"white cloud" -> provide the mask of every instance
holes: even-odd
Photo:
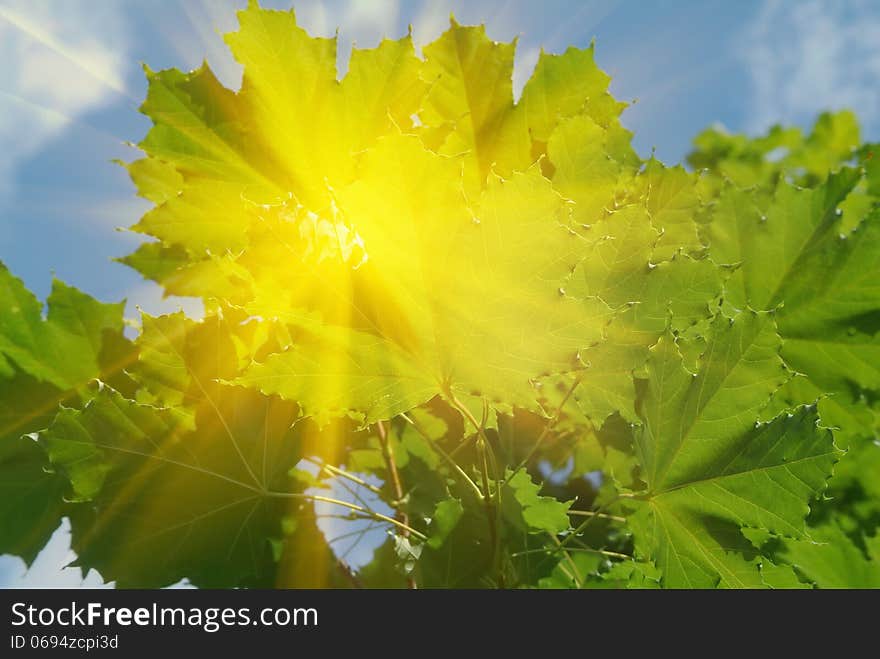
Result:
[[[857,112],[870,134],[880,128],[880,14],[876,4],[863,1],[813,0],[795,3],[770,0],[765,4],[744,35],[741,52],[752,78],[752,107],[748,129],[760,132],[775,123],[810,124],[818,112],[828,109],[851,108]]]
[[[62,132],[69,123],[79,120],[85,113],[95,110],[127,94],[124,81],[127,64],[125,26],[120,7],[115,3],[97,3],[86,0],[67,0],[63,3],[46,0],[0,0],[0,94],[0,190],[0,202],[11,190],[11,178],[18,163],[36,153],[48,142]]]

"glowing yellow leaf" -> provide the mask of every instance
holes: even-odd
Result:
[[[524,111],[514,107],[512,81],[515,42],[505,44],[489,41],[484,27],[464,27],[453,21],[449,30],[433,43],[424,48],[426,59],[423,76],[431,86],[420,118],[425,125],[438,126],[447,123],[455,127],[441,146],[441,152],[450,155],[466,153],[465,163],[468,191],[477,191],[484,186],[488,175],[493,170],[502,175],[509,175],[511,171],[524,169],[530,164],[531,146]]]
[[[385,378],[397,373],[402,386],[410,382],[412,364],[418,365],[434,384],[431,393],[418,388],[423,399],[430,393],[463,394],[476,392],[489,399],[535,408],[532,380],[543,374],[574,369],[578,351],[599,339],[611,312],[599,299],[586,304],[565,295],[561,287],[586,248],[586,241],[566,226],[567,205],[535,167],[506,180],[494,176],[471,214],[454,173],[456,161],[428,152],[414,136],[386,138],[363,158],[356,183],[339,194],[339,205],[362,237],[373,273],[389,293],[383,299],[386,316],[377,318],[372,334],[385,337],[386,343],[366,340],[363,334],[337,335],[338,328],[328,328],[345,359],[327,356],[325,364],[342,364],[319,370],[305,350],[273,356],[239,382],[260,386],[262,390],[299,400],[303,393],[298,377],[308,373],[315,389],[337,389],[327,413],[338,411],[347,395],[348,410],[368,413],[378,407],[389,389]],[[361,365],[383,362],[386,369],[380,380],[363,381]]]

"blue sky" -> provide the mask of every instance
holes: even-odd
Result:
[[[412,23],[417,44],[426,44],[446,28],[451,11],[463,23],[486,23],[490,36],[502,41],[520,36],[515,82],[521,87],[542,46],[553,53],[596,39],[598,64],[613,76],[612,91],[620,100],[639,100],[624,114],[624,123],[636,133],[636,149],[671,164],[683,160],[693,136],[705,126],[718,122],[732,131],[759,132],[777,121],[808,126],[823,109],[850,107],[860,115],[865,139],[880,140],[880,3],[869,0],[507,0],[306,0],[294,3],[301,23],[314,33],[330,36],[339,27],[342,69],[351,41],[368,48],[384,36],[401,36]],[[139,62],[155,68],[195,68],[205,57],[225,83],[236,88],[242,72],[226,53],[219,34],[235,28],[234,10],[247,0],[0,0],[0,237],[0,258],[42,298],[48,293],[52,274],[108,302],[128,298],[131,314],[136,304],[153,313],[198,306],[184,300],[162,300],[160,291],[111,258],[128,254],[139,242],[139,236],[114,229],[134,224],[147,207],[135,197],[125,172],[110,161],[135,159],[137,152],[125,143],[140,141],[150,125],[136,110],[146,90]],[[63,530],[28,577],[19,561],[0,557],[0,584],[53,584],[67,551]],[[265,6],[289,8],[290,1],[262,0]],[[70,570],[62,583],[79,584],[79,577]]]

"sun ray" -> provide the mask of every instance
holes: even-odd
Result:
[[[579,38],[584,38],[592,31],[598,28],[606,18],[616,11],[621,4],[622,0],[606,0],[602,2],[595,0],[581,4],[570,19],[559,23],[558,27],[548,36],[543,45],[551,51],[564,48],[571,40],[573,31],[577,30]],[[597,5],[601,5],[599,9],[595,9]]]
[[[249,477],[252,479],[259,490],[265,489],[265,484],[260,481],[243,452],[223,413],[209,392],[206,386],[192,369],[187,366],[187,369],[192,380],[200,390],[205,400],[214,412],[224,431],[241,461]],[[176,351],[173,337],[168,336],[158,323],[156,327],[171,348]],[[177,353],[182,363],[187,364],[185,355]]]
[[[31,39],[45,46],[72,63],[94,79],[113,91],[126,98],[133,103],[137,103],[137,99],[128,91],[123,80],[110,72],[101,70],[95,63],[79,55],[75,50],[70,48],[48,31],[32,21],[26,16],[8,7],[0,7],[0,18],[6,21]]]
[[[125,144],[126,140],[119,136],[93,124],[82,118],[72,116],[58,109],[49,107],[43,104],[6,91],[0,90],[0,96],[14,103],[20,104],[29,110],[38,112],[47,121],[54,124],[76,126],[84,129],[90,136],[110,143],[115,147]]]
[[[194,50],[205,54],[205,58],[210,62],[214,71],[221,80],[236,87],[241,78],[241,67],[230,55],[223,42],[223,33],[234,28],[234,9],[237,4],[229,0],[222,2],[213,2],[209,0],[178,0],[178,5],[185,16],[191,28],[186,34],[169,40],[172,46],[184,55]],[[198,48],[193,48],[192,39],[194,33],[197,37]]]

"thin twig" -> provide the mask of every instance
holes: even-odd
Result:
[[[563,552],[566,561],[571,567],[573,575],[573,581],[579,590],[583,587],[583,578],[575,562],[568,551],[565,550],[556,536],[552,534],[548,534],[557,546],[558,549]]]
[[[603,514],[613,505],[622,499],[633,498],[624,494],[619,494],[601,506],[596,510],[594,515],[590,516],[561,541],[561,546],[565,547],[587,528],[596,519],[600,518],[602,513]]]
[[[452,404],[475,429],[478,437],[476,445],[481,473],[483,489],[485,494],[483,500],[485,507],[490,536],[493,546],[493,562],[500,586],[504,588],[504,580],[500,564],[500,512],[501,482],[497,473],[490,475],[489,460],[489,453],[491,448],[485,433],[484,424],[487,417],[488,407],[484,404],[483,410],[483,423],[478,422],[468,408],[453,394],[449,391],[448,395]],[[489,483],[490,478],[496,482],[495,500],[493,500]],[[494,453],[490,459],[495,466]]]
[[[323,470],[328,472],[332,475],[344,478],[377,494],[381,494],[381,489],[369,483],[363,479],[351,473],[339,468],[313,458],[306,457],[305,460],[314,464]]]
[[[593,553],[612,558],[632,560],[632,556],[618,552],[585,547],[572,547],[562,548],[560,543],[560,546],[555,548],[541,548],[525,550],[511,554],[513,557],[531,554],[544,553],[549,554],[553,554],[560,551],[567,552],[574,552]]]
[[[597,517],[622,523],[627,521],[624,517],[596,512],[581,510],[568,510],[568,514],[575,516]]]
[[[397,467],[392,447],[390,443],[384,423],[381,421],[377,421],[377,428],[383,455],[390,477],[397,505],[403,501],[404,493],[402,484]],[[398,509],[396,512],[396,517],[403,527],[409,528],[409,516],[405,511]],[[410,589],[416,589],[417,585],[413,576],[410,574],[407,578],[407,584]],[[408,537],[409,533],[404,531],[404,537]]]
[[[440,446],[438,441],[431,439],[429,435],[423,430],[419,424],[405,414],[401,414],[401,417],[411,424],[415,429],[429,444],[450,466],[474,492],[478,499],[482,501],[484,495],[477,484],[472,480],[459,464],[455,461],[453,457]]]
[[[390,476],[390,478],[396,501],[402,501],[404,495],[401,481],[394,457],[392,448],[389,441],[386,429],[382,421],[376,423],[384,460]]]
[[[362,506],[348,502],[321,495],[313,495],[301,493],[293,493],[268,491],[264,494],[269,497],[299,499],[310,501],[329,503],[350,509],[364,514],[374,519],[386,522],[396,526],[418,538],[424,541],[427,540],[427,536],[396,519],[371,510]]]

